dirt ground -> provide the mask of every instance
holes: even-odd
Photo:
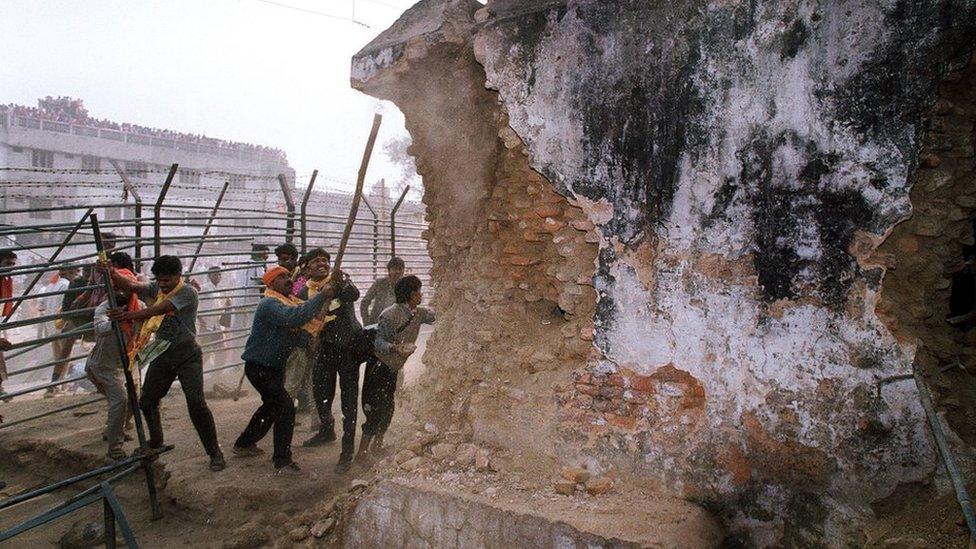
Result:
[[[177,447],[162,458],[166,483],[162,498],[163,520],[150,522],[144,477],[136,473],[119,485],[119,494],[127,515],[142,545],[149,547],[179,544],[191,547],[212,547],[243,523],[259,516],[264,517],[270,529],[319,501],[346,489],[352,480],[370,475],[370,471],[357,468],[340,477],[331,472],[338,457],[338,445],[310,449],[302,448],[299,443],[309,436],[309,415],[300,414],[295,439],[295,459],[304,469],[299,476],[275,476],[270,461],[270,434],[259,446],[267,450],[266,456],[245,459],[233,457],[229,449],[260,401],[254,392],[237,402],[227,399],[210,400],[218,427],[218,435],[228,461],[227,469],[218,473],[209,472],[207,459],[187,417],[181,393],[176,389],[163,401],[163,418],[169,437],[166,442]],[[100,437],[104,412],[96,404],[88,409],[99,412],[78,417],[69,412],[47,418],[42,426],[17,426],[0,432],[0,478],[8,483],[0,496],[6,497],[101,465],[105,449]],[[16,538],[16,546],[53,544],[78,520],[100,520],[102,509],[93,506]],[[74,492],[65,490],[0,513],[0,528],[7,528],[66,498]],[[67,397],[16,403],[18,414],[25,409],[40,410],[89,397]],[[78,485],[79,490],[91,486],[89,482]]]

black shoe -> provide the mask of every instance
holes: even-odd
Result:
[[[232,449],[232,453],[236,456],[241,457],[253,457],[262,455],[265,451],[255,445],[244,447],[239,447],[235,444]]]
[[[319,446],[334,442],[337,438],[334,432],[320,432],[302,443],[302,447],[312,447]]]
[[[219,452],[211,456],[210,463],[209,467],[211,471],[216,472],[223,471],[226,467],[226,462],[222,453]]]
[[[293,475],[301,473],[301,469],[298,464],[292,461],[284,465],[275,467],[275,475]]]
[[[352,466],[352,460],[349,458],[341,458],[334,468],[334,473],[339,475],[344,474],[350,470]]]

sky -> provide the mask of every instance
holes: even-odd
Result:
[[[0,56],[4,64],[0,77],[0,102],[35,106],[38,97],[65,95],[83,99],[90,116],[281,148],[285,151],[302,187],[314,168],[320,169],[317,186],[352,190],[374,113],[379,111],[384,117],[366,181],[401,179],[401,170],[383,154],[383,143],[406,135],[402,115],[393,103],[379,101],[352,89],[349,84],[351,56],[396,20],[415,0],[57,0],[2,0],[4,29],[0,36]],[[336,19],[292,9],[274,3],[335,15]]]

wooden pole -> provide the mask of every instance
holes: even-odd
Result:
[[[366,173],[371,155],[382,119],[381,114],[374,114],[372,126],[358,174],[356,188],[351,207],[349,217],[346,223],[332,270],[339,270],[358,211],[359,206],[361,199]]]

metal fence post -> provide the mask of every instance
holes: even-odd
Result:
[[[301,252],[303,256],[306,253],[307,249],[307,218],[306,220],[307,207],[317,176],[319,170],[315,169],[312,174],[301,203],[301,216],[300,220],[301,228]]]
[[[147,442],[136,390],[127,349],[127,342],[118,321],[113,321],[112,326],[124,376],[128,401],[141,451],[145,451],[149,448]],[[161,517],[156,488],[151,467],[147,460],[142,462],[146,479],[152,517],[154,521]],[[90,216],[99,261],[108,263],[108,256],[103,243],[96,213]],[[118,306],[111,274],[106,271],[103,277],[109,305],[113,309]]]
[[[132,195],[135,201],[135,237],[136,239],[133,258],[137,273],[141,272],[142,254],[142,199],[137,189],[124,170],[116,160],[112,159],[110,162],[122,180],[125,190]]]
[[[219,194],[214,206],[208,219],[200,241],[197,246],[189,267],[186,272],[193,272],[198,258],[200,254],[206,238],[209,234],[213,222],[230,183],[226,180]]]
[[[286,224],[286,234],[285,238],[286,242],[290,243],[293,241],[295,225],[294,221],[295,209],[295,205],[290,187],[284,174],[278,174],[278,180],[284,196],[287,211]]]
[[[372,267],[372,274],[373,280],[377,280],[378,272],[377,264],[378,256],[378,228],[379,220],[376,212],[365,197],[363,195],[362,200],[369,210],[373,217],[373,236],[372,257],[371,261]]]
[[[403,191],[395,205],[391,211],[390,216],[390,231],[391,253],[391,257],[396,257],[396,229],[395,225],[397,212],[410,189],[408,184]]]
[[[161,189],[154,207],[154,257],[158,257],[162,255],[161,250],[161,222],[160,224],[161,209],[173,179],[178,169],[178,163],[173,163],[171,167],[166,179]]]

